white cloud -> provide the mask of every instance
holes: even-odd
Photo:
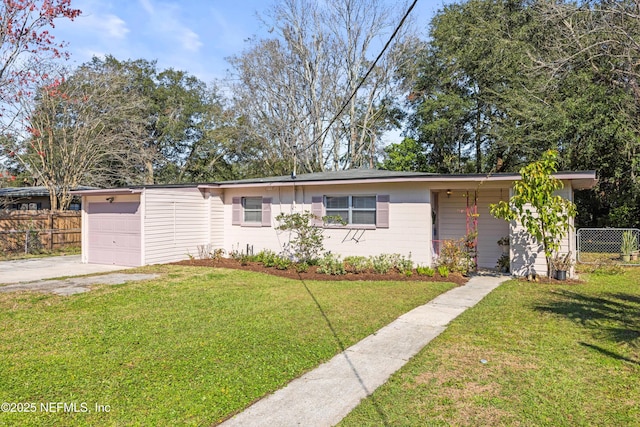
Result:
[[[183,47],[187,50],[193,52],[197,52],[203,45],[199,38],[198,34],[187,28],[182,28],[182,34],[180,37]]]
[[[149,21],[146,24],[147,31],[154,34],[161,39],[167,40],[169,48],[173,44],[178,43],[179,49],[191,52],[197,52],[203,45],[198,34],[191,28],[181,20],[182,10],[179,3],[172,3],[164,2],[152,3],[152,0],[139,0],[139,2],[147,13]]]
[[[77,18],[72,24],[74,29],[82,28],[82,34],[94,36],[100,39],[105,37],[115,39],[124,39],[130,31],[126,22],[117,15],[111,14],[90,13],[88,14],[84,14]],[[71,24],[66,23],[68,27]]]
[[[101,26],[111,37],[119,39],[124,39],[130,31],[127,26],[126,22],[117,16],[109,14],[105,16],[102,22]]]
[[[148,13],[151,15],[155,13],[155,9],[152,4],[149,0],[139,0],[139,2],[146,11]]]

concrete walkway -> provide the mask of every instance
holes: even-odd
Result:
[[[0,293],[23,291],[35,291],[52,293],[63,296],[68,296],[91,291],[91,286],[100,284],[111,285],[117,285],[132,281],[149,280],[160,277],[160,274],[144,274],[110,273],[105,275],[82,277],[74,277],[58,280],[41,280],[30,282],[24,282],[2,286],[0,284]]]
[[[82,264],[80,255],[69,255],[62,256],[35,258],[0,262],[0,285],[49,279],[64,277],[119,271],[131,268],[123,266],[91,264]]]
[[[403,315],[377,332],[344,351],[316,369],[293,381],[285,387],[257,402],[246,410],[221,424],[226,427],[237,426],[266,426],[271,427],[300,426],[315,427],[335,425],[357,406],[359,402],[388,380],[390,376],[404,365],[428,343],[442,332],[451,321],[468,308],[473,306],[509,277],[481,275],[472,277],[465,286],[455,288],[437,297],[428,303]]]

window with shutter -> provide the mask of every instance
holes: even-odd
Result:
[[[272,198],[265,198],[259,196],[255,197],[232,197],[232,225],[247,226],[271,226],[271,212]]]
[[[271,226],[271,210],[272,198],[262,198],[262,205],[261,220],[262,226],[267,226],[265,227]]]
[[[232,200],[232,225],[241,225],[242,223],[242,208],[241,201],[242,201],[241,197],[233,197]]]
[[[378,195],[376,202],[376,227],[381,228],[389,228],[389,209],[390,195]]]
[[[374,226],[384,228],[388,228],[388,208],[389,196],[354,195],[348,196],[324,196],[324,201],[325,211],[327,216],[341,219],[343,224],[355,226]],[[341,221],[335,220],[329,220],[329,223],[337,224]],[[382,218],[378,217],[382,214]]]

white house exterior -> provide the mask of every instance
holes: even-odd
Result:
[[[233,181],[216,183],[166,186],[149,186],[76,192],[83,196],[82,262],[139,266],[178,261],[198,254],[198,248],[207,245],[227,251],[252,249],[255,253],[266,248],[281,253],[289,239],[289,233],[277,230],[279,214],[309,211],[320,217],[327,215],[340,215],[348,221],[346,226],[326,226],[324,246],[327,250],[343,256],[399,253],[422,265],[433,265],[442,241],[463,239],[471,230],[477,230],[477,263],[480,268],[494,268],[503,250],[496,243],[501,237],[510,236],[511,271],[518,275],[546,273],[545,257],[518,226],[492,217],[489,213],[489,205],[509,198],[513,182],[521,177],[517,174],[471,175],[449,175],[371,170],[344,171]],[[573,190],[595,185],[595,172],[557,173],[564,184],[563,197],[573,199]],[[575,252],[574,235],[572,231],[563,243],[563,250]]]

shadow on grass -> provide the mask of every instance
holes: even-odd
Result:
[[[597,296],[567,290],[553,291],[551,300],[535,307],[537,310],[563,316],[572,320],[591,330],[598,339],[606,340],[618,344],[625,344],[640,348],[640,296],[624,293],[607,293]],[[596,345],[582,342],[580,344],[616,359],[640,365],[640,362],[615,353]]]
[[[583,342],[578,343],[583,346],[599,352],[604,355],[610,357],[614,359],[623,361],[638,365],[640,365],[639,361],[626,357],[610,351],[599,346]]]

